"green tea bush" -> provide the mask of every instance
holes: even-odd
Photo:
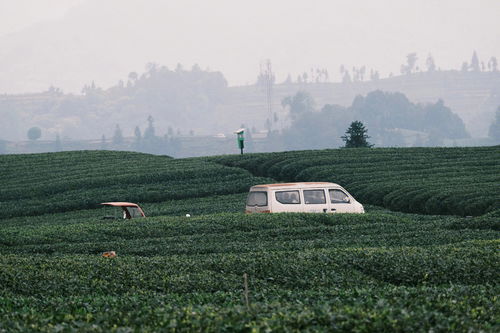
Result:
[[[0,156],[0,205],[0,332],[131,332],[184,331],[225,332],[295,331],[385,332],[389,331],[498,332],[499,254],[498,170],[498,147],[463,149],[385,149],[293,152],[176,160],[165,157],[119,152],[73,152],[54,154]],[[270,176],[287,181],[324,180],[342,183],[362,202],[426,215],[395,212],[377,206],[365,205],[367,214],[243,214],[245,196],[253,184],[275,182]],[[110,207],[95,209],[100,201],[138,201],[149,216],[144,219],[122,220],[102,220]],[[248,306],[245,300],[243,273],[248,275]],[[102,258],[101,253],[116,250],[117,258]],[[456,216],[473,214],[481,216],[467,218]]]
[[[270,181],[267,179],[254,177],[245,169],[228,167],[201,159],[191,159],[175,160],[167,157],[125,152],[70,152],[29,155],[0,155],[0,180],[2,184],[0,191],[1,217],[27,216],[84,209],[97,208],[99,203],[109,201],[158,202],[247,192],[249,187],[255,184]]]
[[[369,149],[345,149],[314,151],[304,151],[258,154],[251,154],[244,157],[236,156],[223,156],[210,158],[210,160],[229,166],[244,168],[257,176],[269,177],[282,181],[331,181],[346,187],[359,201],[374,205],[381,205],[393,210],[426,214],[480,215],[500,208],[500,146],[493,147],[449,148],[391,148]]]
[[[363,214],[260,214],[224,213],[194,216],[190,218],[178,216],[159,216],[138,220],[102,221],[95,210],[5,219],[0,234],[0,330],[13,331],[176,331],[236,331],[269,330],[309,331],[326,330],[369,332],[391,330],[409,331],[434,330],[460,332],[473,330],[495,332],[497,323],[496,304],[499,290],[498,231],[487,229],[475,229],[460,224],[473,219],[464,218],[414,215],[381,211]],[[243,273],[249,276],[249,308],[244,304]],[[117,258],[102,258],[100,253],[111,250],[117,251]],[[213,196],[214,203],[222,197]]]

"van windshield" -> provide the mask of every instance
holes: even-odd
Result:
[[[250,191],[247,200],[247,206],[267,206],[267,192],[259,191],[252,191],[251,193]]]
[[[350,201],[349,197],[342,191],[338,189],[330,189],[329,191],[331,202],[332,203],[349,203]]]

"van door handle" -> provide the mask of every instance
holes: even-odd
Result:
[[[332,208],[331,211],[336,211],[336,209],[334,208]]]
[[[327,211],[326,207],[325,209],[324,207],[323,212],[326,213]]]

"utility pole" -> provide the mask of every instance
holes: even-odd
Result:
[[[272,132],[272,123],[274,119],[272,109],[272,93],[273,87],[275,80],[275,76],[273,72],[272,73],[272,68],[271,61],[268,59],[260,63],[260,82],[265,92],[267,109],[268,117],[270,124],[269,131]]]

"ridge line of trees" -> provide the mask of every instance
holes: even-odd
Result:
[[[344,134],[344,130],[354,121],[360,121],[368,128],[377,146],[438,146],[443,144],[444,140],[464,139],[469,137],[462,119],[454,113],[440,100],[434,103],[420,104],[411,103],[403,93],[390,93],[377,90],[369,93],[365,96],[358,95],[349,107],[344,107],[337,105],[326,104],[320,110],[316,111],[313,98],[305,91],[299,91],[293,96],[288,96],[282,100],[283,107],[287,108],[291,122],[290,128],[284,130],[281,136],[282,143],[286,149],[316,149],[338,147],[342,146],[341,136]]]

